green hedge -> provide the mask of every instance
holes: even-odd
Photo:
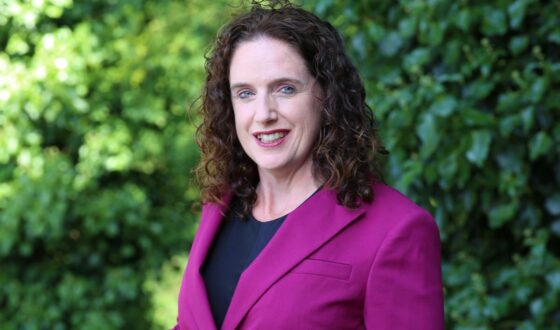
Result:
[[[503,1],[459,1],[449,0],[365,1],[352,3],[316,0],[309,6],[340,29],[367,85],[370,103],[378,119],[381,132],[390,153],[386,166],[387,180],[433,212],[439,225],[443,242],[443,273],[445,286],[447,326],[451,329],[560,329],[560,7],[558,2],[525,0]]]
[[[160,266],[173,255],[187,250],[198,216],[192,205],[198,198],[198,192],[189,181],[199,154],[193,142],[193,118],[186,117],[186,110],[199,94],[203,78],[204,50],[225,15],[218,1],[209,6],[206,1],[83,1],[59,0],[43,1],[9,0],[0,3],[0,329],[148,329],[152,324],[150,292],[144,286],[147,276],[157,276]]]
[[[152,305],[145,283],[171,256],[187,250],[196,226],[198,192],[189,181],[198,156],[193,140],[193,120],[185,111],[198,97],[203,77],[203,55],[218,26],[228,19],[231,8],[203,0],[41,1],[11,0],[0,2],[0,284],[0,329],[105,329],[153,327]],[[447,326],[451,329],[560,329],[560,77],[560,8],[557,3],[526,0],[501,1],[431,0],[336,2],[329,0],[310,0],[304,5],[338,26],[367,85],[368,95],[390,154],[386,161],[386,180],[432,211],[440,227],[443,244]]]

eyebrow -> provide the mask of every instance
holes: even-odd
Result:
[[[305,85],[304,82],[298,79],[294,78],[283,77],[274,80],[268,85],[276,85],[282,83],[288,82],[301,85]],[[240,83],[235,83],[229,86],[231,90],[244,87],[251,86],[251,84],[243,82],[238,82]]]

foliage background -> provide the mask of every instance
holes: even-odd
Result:
[[[0,0],[0,284],[0,329],[78,329],[163,328],[173,325],[180,275],[197,222],[197,190],[189,180],[198,156],[193,140],[194,126],[198,120],[188,109],[197,99],[203,79],[204,54],[217,30],[238,8],[224,1],[72,0]],[[339,28],[363,77],[384,140],[391,153],[386,160],[386,180],[430,210],[438,221],[443,242],[443,270],[446,293],[446,321],[449,329],[560,329],[560,15],[560,3],[552,1],[522,0],[471,1],[431,0],[337,2],[330,0],[310,0],[303,4]]]

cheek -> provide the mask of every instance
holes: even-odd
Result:
[[[248,129],[247,124],[247,119],[238,112],[234,112],[235,128],[235,134],[237,135],[237,139],[241,141],[243,140],[244,135],[246,135]]]
[[[241,140],[241,136],[243,132],[243,127],[238,118],[237,116],[235,119],[235,129],[237,137]]]
[[[241,115],[242,111],[241,113],[238,109],[234,108],[233,115],[234,113],[234,120],[236,132],[238,136],[242,132],[243,124],[243,118]]]
[[[321,118],[321,110],[316,103],[314,104],[313,104],[311,109],[306,113],[305,118],[307,125],[310,134],[316,134],[318,131],[320,126]]]

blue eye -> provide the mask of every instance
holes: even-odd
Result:
[[[295,88],[291,86],[284,86],[280,88],[280,92],[284,94],[290,95],[295,93]]]
[[[248,98],[253,95],[253,93],[249,91],[245,90],[242,91],[237,94],[237,98],[244,99]]]

